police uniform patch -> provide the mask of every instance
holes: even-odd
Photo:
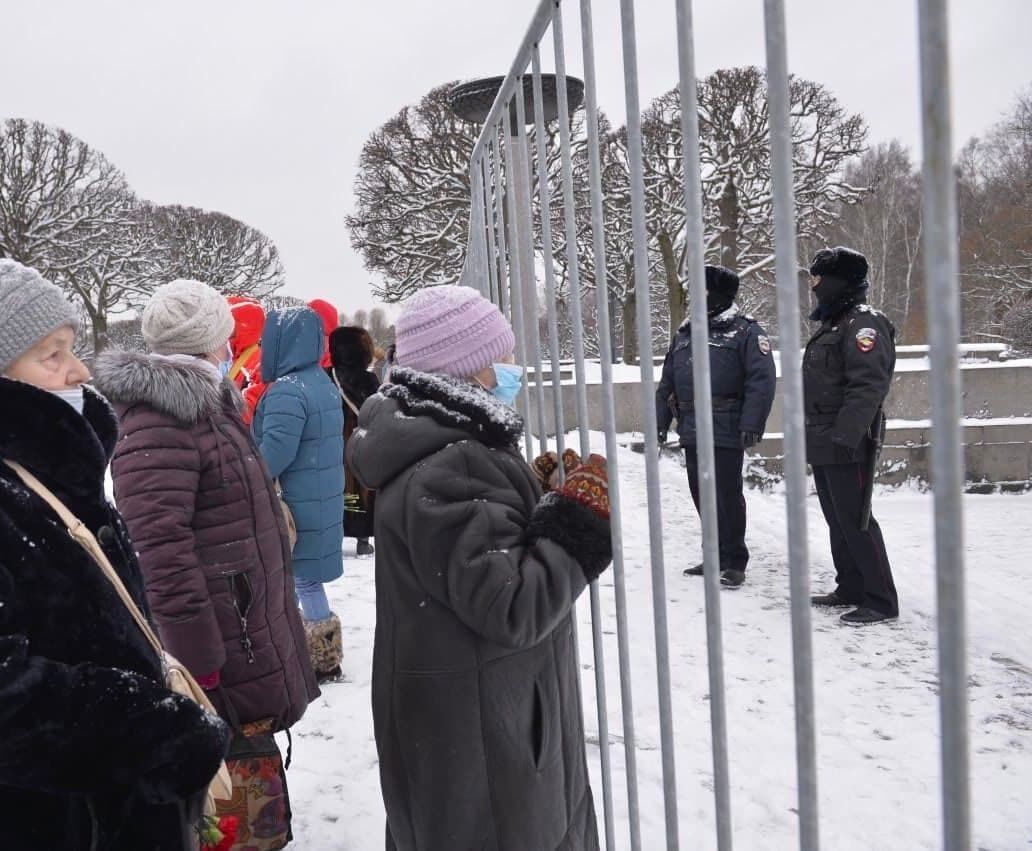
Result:
[[[867,353],[873,350],[875,346],[877,338],[877,331],[872,328],[866,327],[860,329],[856,334],[856,344],[858,349],[863,353]]]
[[[758,335],[757,339],[758,347],[763,355],[769,355],[771,351],[771,347],[768,336],[763,335]]]

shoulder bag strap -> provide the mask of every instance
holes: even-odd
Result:
[[[65,525],[71,537],[91,556],[114,587],[120,598],[145,636],[160,658],[164,660],[164,650],[159,639],[135,602],[97,540],[85,525],[44,485],[31,473],[20,464],[5,458],[4,463],[12,469],[27,487],[43,499]]]
[[[345,392],[336,374],[335,370],[330,370],[334,381],[341,396],[344,401],[357,418],[359,415],[359,409],[350,399]]]

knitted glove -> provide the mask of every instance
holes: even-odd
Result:
[[[554,451],[549,451],[537,457],[532,463],[532,469],[542,488],[546,492],[558,489],[560,480],[559,467],[559,459]],[[566,449],[562,456],[562,464],[565,475],[569,476],[581,463],[581,457],[572,449]]]
[[[607,462],[605,458],[593,453],[588,459],[570,472],[561,491],[562,496],[578,501],[602,517],[609,518],[609,508]]]

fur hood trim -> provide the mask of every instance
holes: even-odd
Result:
[[[125,407],[144,404],[182,423],[193,425],[220,409],[225,394],[232,391],[211,366],[196,359],[116,351],[103,353],[96,362],[95,383],[98,390],[116,406]]]
[[[391,369],[390,383],[381,389],[381,395],[396,401],[408,416],[427,416],[443,425],[459,428],[478,438],[487,445],[498,447],[512,447],[518,444],[524,425],[523,419],[517,411],[478,387],[445,375],[425,373],[402,367]]]

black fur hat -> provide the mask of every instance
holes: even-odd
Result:
[[[841,246],[829,249],[822,249],[815,254],[809,270],[812,276],[829,276],[836,277],[855,287],[862,285],[866,281],[868,270],[868,261],[864,255],[851,249]]]
[[[329,336],[329,349],[332,363],[335,368],[345,370],[352,369],[363,370],[367,369],[374,359],[374,343],[369,333],[363,328],[356,326],[342,326],[334,330]]]
[[[721,266],[707,266],[705,268],[705,279],[707,292],[726,296],[733,300],[736,295],[739,287],[739,278],[733,271]]]

